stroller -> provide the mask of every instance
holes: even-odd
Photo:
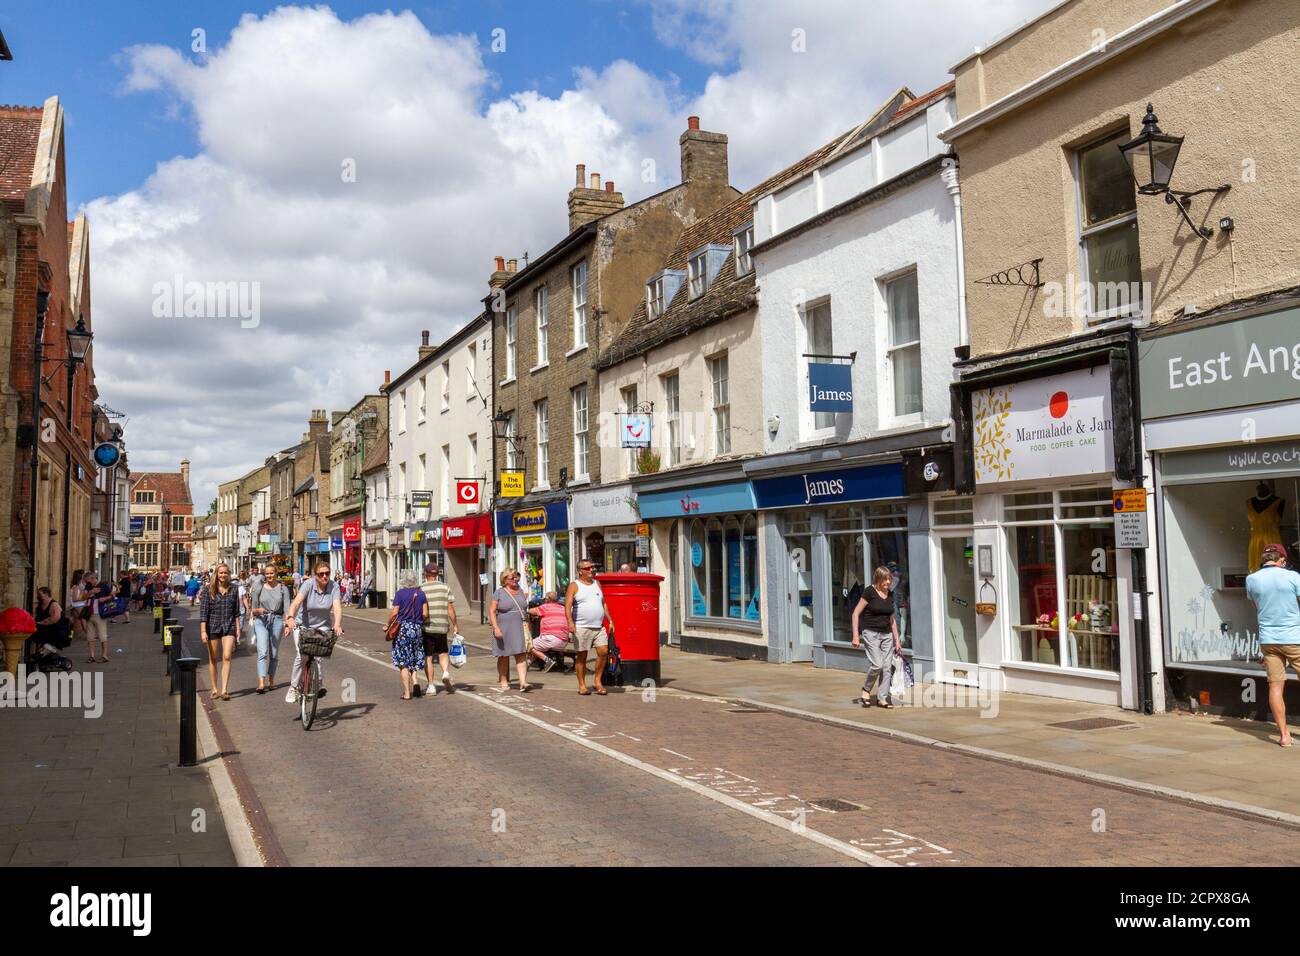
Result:
[[[24,659],[27,671],[38,671],[44,673],[73,671],[72,661],[61,653],[72,643],[70,624],[65,617],[59,623],[47,628],[42,627],[26,641]]]

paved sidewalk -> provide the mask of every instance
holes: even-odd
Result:
[[[75,641],[68,652],[78,676],[102,674],[102,713],[96,718],[91,698],[81,699],[92,708],[0,707],[0,865],[77,866],[142,866],[235,865],[235,859],[206,768],[177,768],[179,741],[179,696],[169,697],[161,646],[147,614],[134,614],[130,624],[110,625],[109,664],[87,664],[87,644]],[[194,820],[203,820],[203,831],[194,833]]]
[[[1300,748],[1278,748],[1276,727],[1260,722],[1173,712],[1147,716],[1111,707],[1016,694],[998,694],[996,716],[982,717],[977,700],[961,701],[971,706],[934,706],[937,688],[917,685],[914,706],[863,709],[849,701],[860,693],[861,675],[804,664],[784,665],[684,653],[669,647],[661,648],[663,685],[670,689],[745,700],[862,725],[880,732],[914,735],[943,743],[978,748],[1014,759],[1039,761],[1080,771],[1300,817]],[[1107,718],[1123,722],[1122,726],[1086,731],[1050,726],[1086,718]],[[486,648],[490,631],[475,621],[460,628],[469,643]],[[386,618],[387,611],[348,611],[348,615],[378,622]]]

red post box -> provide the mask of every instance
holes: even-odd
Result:
[[[646,678],[652,679],[657,686],[660,682],[659,595],[662,576],[648,573],[626,573],[603,573],[596,576],[604,594],[608,613],[614,624],[616,642],[620,653],[624,682],[638,685]]]

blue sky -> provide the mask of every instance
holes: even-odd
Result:
[[[0,102],[33,105],[56,93],[63,100],[73,158],[111,156],[112,162],[78,162],[69,179],[71,208],[98,196],[116,194],[142,183],[160,160],[196,152],[198,145],[189,118],[176,114],[167,96],[123,91],[123,50],[142,44],[161,44],[189,53],[193,29],[205,29],[209,50],[223,44],[244,13],[263,14],[283,4],[198,0],[7,0],[0,11],[0,26],[16,58],[0,70]],[[565,0],[561,17],[554,2],[504,2],[500,0],[386,5],[346,1],[327,4],[345,20],[386,8],[411,10],[432,33],[472,33],[486,49],[496,28],[506,28],[509,54],[487,60],[502,90],[533,89],[552,97],[571,84],[576,64],[600,65],[620,58],[651,65],[656,73],[678,75],[686,88],[699,89],[711,69],[656,40],[649,6],[588,0]]]
[[[744,190],[865,120],[902,85],[919,95],[949,79],[948,68],[973,48],[1047,7],[1053,0],[582,0],[574,2],[446,2],[387,7],[346,0],[324,7],[197,0],[4,0],[0,22],[16,62],[0,64],[0,102],[36,104],[57,93],[65,109],[70,209],[85,209],[90,225],[95,372],[102,401],[127,413],[127,451],[136,470],[172,469],[188,455],[196,501],[298,440],[311,408],[345,409],[415,360],[421,329],[439,341],[477,314],[494,257],[546,250],[567,232],[566,201],[577,162],[617,183],[629,204],[680,181],[678,135],[695,114],[704,129],[729,134],[730,182]],[[227,319],[157,318],[158,286],[194,281],[257,287],[261,315],[252,327]],[[206,30],[206,54],[190,51],[195,28]],[[491,49],[496,28],[505,29],[506,51]],[[356,181],[341,181],[340,169],[352,162]]]

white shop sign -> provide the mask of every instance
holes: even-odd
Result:
[[[573,526],[577,528],[595,528],[635,524],[640,518],[634,503],[636,497],[629,484],[611,489],[606,488],[575,492],[571,502]]]
[[[982,484],[1103,474],[1114,471],[1113,426],[1109,367],[1105,365],[978,390],[972,393],[973,444],[976,483]]]

